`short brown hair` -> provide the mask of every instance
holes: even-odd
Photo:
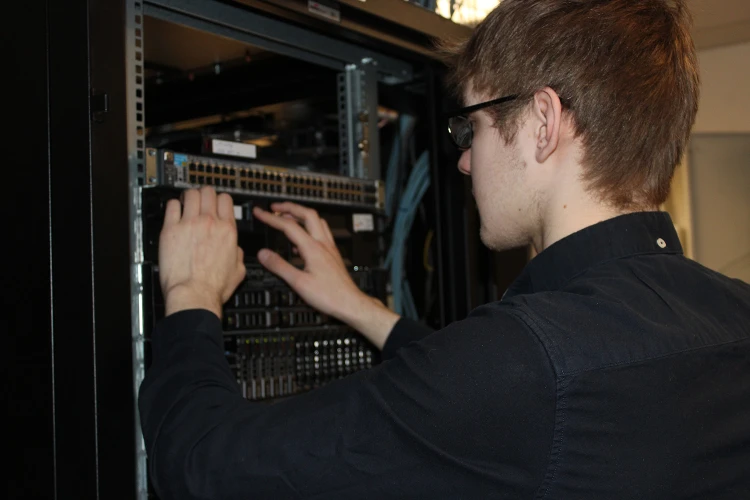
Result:
[[[661,204],[666,199],[674,169],[680,161],[696,116],[699,96],[699,80],[695,50],[690,33],[692,19],[683,0],[504,0],[474,31],[470,39],[449,49],[454,61],[450,80],[455,90],[462,93],[469,87],[478,94],[493,98],[516,93],[522,98],[491,110],[501,135],[507,142],[515,136],[520,118],[536,91],[549,85],[570,105],[566,109],[584,146],[585,182],[606,200],[621,208],[637,208]]]

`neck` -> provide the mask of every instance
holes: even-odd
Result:
[[[535,251],[538,253],[560,240],[587,227],[620,215],[633,212],[636,210],[619,209],[595,200],[587,193],[582,192],[575,196],[558,196],[550,203],[542,217],[541,223],[532,240]]]

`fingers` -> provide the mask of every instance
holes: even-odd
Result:
[[[278,276],[294,288],[295,284],[299,283],[300,278],[304,276],[304,272],[293,266],[276,253],[267,249],[261,249],[257,255],[258,261],[267,269]]]
[[[238,258],[237,256],[238,263],[238,268],[237,272],[238,280],[238,285],[246,276],[246,268],[244,262],[244,252],[242,248],[238,247]]]
[[[275,229],[282,231],[291,242],[298,247],[303,258],[305,258],[306,250],[311,242],[311,236],[294,220],[278,216],[265,211],[255,206],[253,212],[254,216],[262,222]]]
[[[183,198],[183,219],[190,219],[199,215],[201,208],[201,193],[194,189],[190,189],[183,192],[182,196]]]
[[[179,223],[181,216],[181,208],[180,201],[176,199],[171,199],[173,200],[168,201],[165,212],[164,223],[165,227],[175,224]]]
[[[324,232],[325,240],[328,242],[332,244],[336,244],[329,226],[326,220],[325,219],[321,219],[321,223],[323,234]]]
[[[319,215],[315,210],[290,202],[284,202],[282,203],[275,203],[271,205],[272,210],[285,214],[289,214],[301,221],[307,230],[313,238],[319,241],[326,241],[326,236]]]
[[[236,222],[234,215],[234,208],[233,201],[230,195],[226,193],[223,193],[218,196],[218,218],[225,221],[229,222],[235,226]]]
[[[200,215],[206,215],[217,216],[217,211],[216,204],[217,196],[215,190],[211,187],[202,187],[200,190],[201,199],[200,202]]]

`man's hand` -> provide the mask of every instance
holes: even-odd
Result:
[[[212,187],[204,187],[199,191],[192,189],[184,192],[184,207],[181,213],[179,200],[170,200],[167,205],[159,246],[159,265],[160,279],[166,307],[166,315],[189,309],[207,309],[221,318],[222,307],[245,276],[246,272],[243,260],[243,251],[237,246],[237,232],[232,199],[227,193],[218,196]]]
[[[337,318],[363,334],[381,350],[399,316],[388,309],[378,300],[368,296],[358,288],[352,280],[335,243],[334,239],[326,221],[320,218],[316,211],[293,203],[274,203],[271,208],[277,215],[255,208],[254,215],[257,219],[283,232],[296,247],[305,263],[305,270],[299,270],[274,252],[264,248],[258,254],[258,259],[262,265],[282,278],[310,306],[324,313]]]

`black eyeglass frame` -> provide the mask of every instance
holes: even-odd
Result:
[[[470,149],[473,136],[473,126],[471,129],[471,134],[468,146],[462,146],[456,138],[453,132],[454,127],[451,127],[451,122],[453,118],[463,117],[467,119],[467,115],[479,110],[495,105],[500,104],[514,100],[519,97],[517,94],[505,96],[488,101],[469,106],[452,111],[443,116],[448,119],[449,131],[451,138],[457,147],[462,150]]]
[[[493,105],[499,104],[517,99],[520,95],[515,94],[505,96],[488,101],[469,106],[451,111],[444,115],[445,118],[450,118],[458,116],[464,116]]]

